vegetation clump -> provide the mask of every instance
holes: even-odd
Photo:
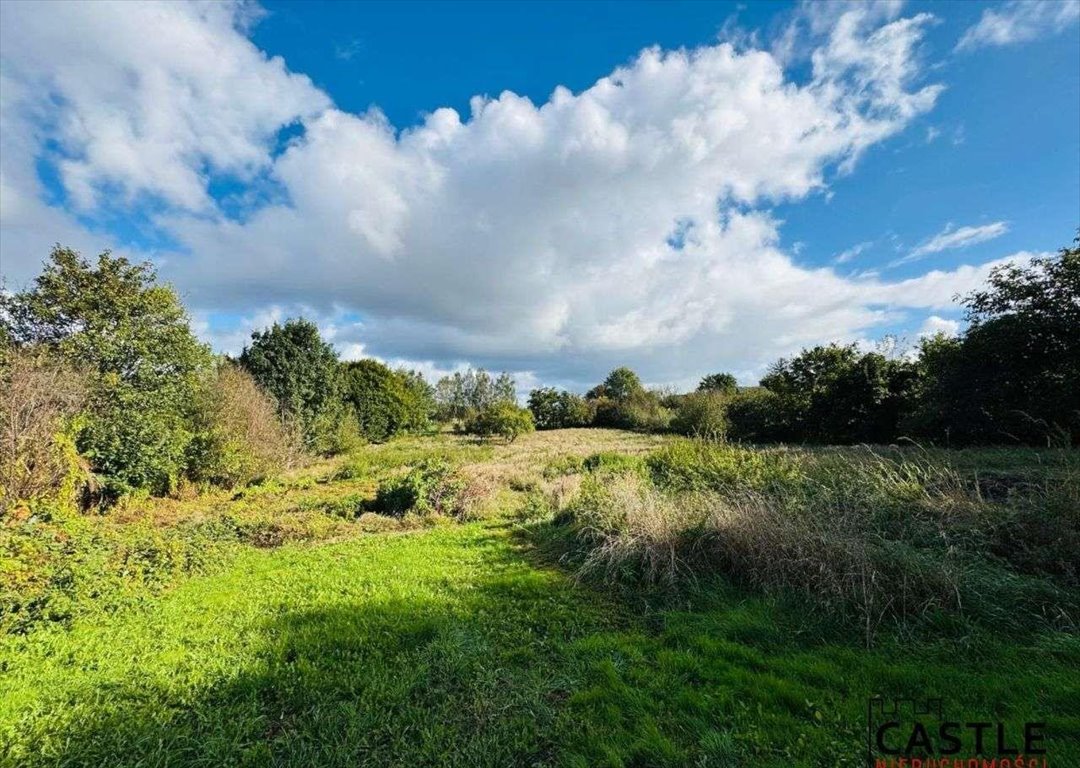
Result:
[[[449,517],[461,516],[464,512],[463,497],[467,484],[464,478],[454,470],[450,463],[442,459],[428,459],[421,462],[406,474],[386,480],[379,485],[373,505],[374,511],[387,516],[399,518],[410,512],[421,516],[438,515]]]

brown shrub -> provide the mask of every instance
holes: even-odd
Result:
[[[85,474],[85,468],[75,452],[71,437],[66,431],[82,407],[85,394],[81,381],[75,372],[29,349],[8,352],[0,367],[0,514],[5,514],[17,502],[60,496],[74,497],[80,476]]]

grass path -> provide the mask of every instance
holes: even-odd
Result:
[[[959,654],[955,643],[864,651],[846,642],[808,642],[775,604],[718,593],[692,609],[648,611],[621,606],[528,557],[506,523],[497,521],[321,544],[245,551],[226,571],[188,581],[142,609],[81,619],[71,630],[49,629],[0,641],[0,761],[5,765],[259,766],[774,765],[859,765],[866,694],[938,696],[991,716],[1049,719],[1061,766],[1080,742],[1079,685],[1070,674],[1080,662],[1077,643],[1062,638],[1024,649],[986,640]]]

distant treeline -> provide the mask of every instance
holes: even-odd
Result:
[[[773,364],[756,387],[740,388],[729,373],[707,375],[693,393],[675,394],[646,390],[633,370],[619,368],[583,397],[550,389],[533,390],[528,403],[539,429],[592,425],[651,431],[672,431],[701,437],[758,443],[777,442],[832,444],[891,443],[905,438],[942,445],[1022,444],[1037,446],[1080,446],[1080,248],[1074,247],[1024,265],[1005,265],[992,270],[986,288],[961,299],[969,326],[957,338],[940,334],[921,340],[915,349],[890,355],[879,351],[861,352],[856,344],[818,346]]]
[[[0,506],[58,498],[87,503],[107,502],[129,492],[172,493],[185,484],[242,485],[279,472],[310,454],[329,455],[402,434],[427,432],[446,422],[467,433],[510,439],[528,430],[588,426],[664,431],[748,442],[879,443],[908,438],[949,445],[991,444],[1080,445],[1080,247],[1063,249],[1057,256],[994,269],[986,288],[963,299],[969,325],[961,336],[925,338],[913,354],[892,356],[839,345],[819,346],[773,365],[758,387],[739,388],[730,374],[708,375],[694,393],[678,394],[647,390],[633,371],[619,367],[583,396],[544,387],[530,392],[527,410],[518,406],[514,378],[473,369],[442,378],[433,386],[415,371],[390,368],[374,359],[343,363],[312,322],[296,318],[255,333],[237,360],[216,356],[193,335],[183,306],[172,288],[158,283],[153,267],[103,253],[94,264],[58,245],[30,289],[0,297]]]

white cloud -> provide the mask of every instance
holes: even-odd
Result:
[[[281,125],[319,113],[330,101],[303,76],[288,73],[281,58],[268,58],[241,33],[251,20],[249,5],[238,3],[131,3],[100,0],[96,2],[3,3],[0,12],[5,75],[19,86],[18,94],[6,108],[43,117],[36,127],[61,147],[59,167],[66,190],[81,209],[90,209],[106,199],[131,202],[144,192],[187,210],[208,211],[214,206],[205,188],[210,172],[248,179],[270,166],[269,150]]]
[[[999,237],[1008,231],[1008,224],[1003,221],[998,221],[986,225],[955,227],[950,223],[940,232],[931,237],[915,248],[906,256],[891,263],[891,267],[917,260],[929,255],[947,250],[961,249]]]
[[[493,99],[475,98],[467,117],[444,107],[399,134],[376,109],[360,116],[339,110],[306,79],[258,51],[244,35],[244,6],[86,4],[42,7],[4,4],[3,73],[19,86],[4,112],[20,145],[1,168],[18,207],[25,198],[49,215],[68,216],[43,204],[33,165],[49,138],[59,139],[70,157],[61,177],[69,196],[87,206],[125,206],[147,194],[159,202],[152,221],[183,248],[154,255],[220,349],[237,352],[252,325],[304,310],[347,355],[368,354],[448,370],[466,361],[544,381],[590,380],[615,364],[634,364],[648,381],[683,381],[720,367],[748,372],[807,343],[861,338],[908,308],[940,309],[984,279],[988,264],[889,283],[872,274],[857,279],[799,266],[784,252],[770,206],[824,191],[831,171],[851,172],[860,154],[931,109],[942,87],[921,84],[916,51],[929,15],[899,18],[893,6],[848,5],[811,31],[819,37],[808,82],[795,84],[772,54],[723,44],[675,53],[650,49],[577,95],[559,87],[540,105],[507,91]],[[222,175],[263,178],[284,195],[239,220],[227,217],[207,192],[209,181]],[[277,130],[297,119],[305,129],[283,152],[271,151]],[[2,251],[8,270],[9,232],[24,225],[5,200]]]
[[[850,262],[857,257],[873,244],[871,240],[855,244],[836,255],[833,259],[833,264],[840,265]]]
[[[955,336],[959,331],[961,324],[958,320],[944,318],[937,315],[930,315],[924,321],[918,332],[918,337],[923,338],[943,334],[947,336]]]
[[[1075,0],[1013,0],[984,10],[978,22],[964,32],[956,46],[957,51],[968,51],[987,46],[1006,46],[1030,41],[1043,36],[1060,32],[1074,24],[1080,19],[1080,3]]]

